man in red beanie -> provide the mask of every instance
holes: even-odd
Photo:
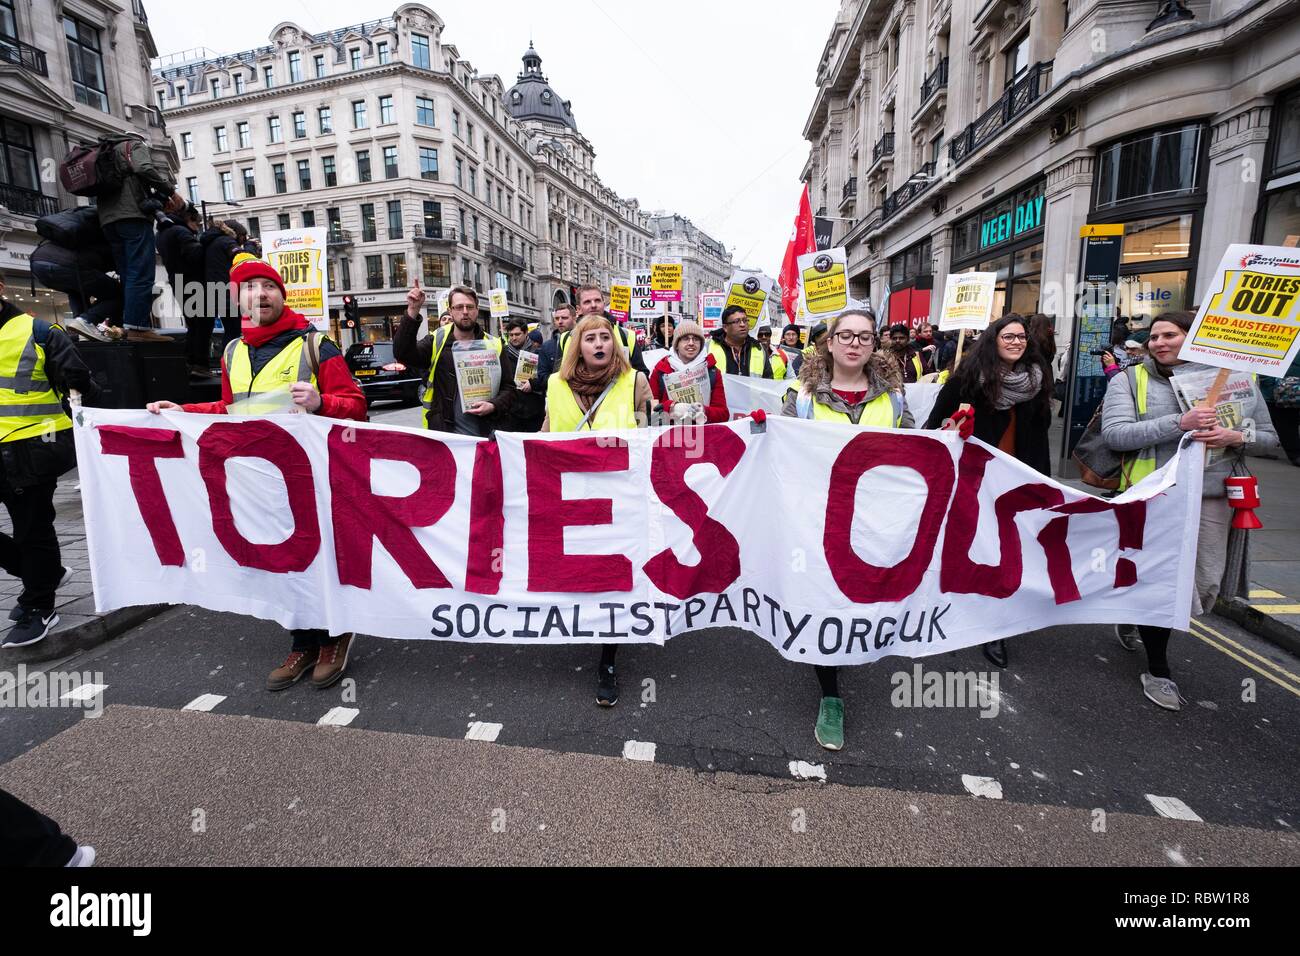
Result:
[[[163,400],[146,406],[151,413],[170,410],[207,414],[264,414],[274,411],[301,411],[338,419],[366,420],[366,402],[336,345],[313,327],[305,317],[285,306],[286,291],[280,274],[269,264],[251,256],[239,255],[231,271],[242,313],[250,319],[240,338],[229,343],[222,360],[222,400],[214,402],[179,405]],[[353,635],[330,636],[326,630],[292,630],[293,645],[287,660],[268,675],[267,690],[277,691],[293,685],[311,669],[311,684],[319,689],[334,685],[344,674]]]

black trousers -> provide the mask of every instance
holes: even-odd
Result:
[[[56,485],[53,481],[20,489],[14,489],[0,472],[0,498],[9,513],[13,526],[13,535],[0,532],[0,567],[8,574],[21,580],[24,588],[17,603],[30,610],[49,611],[54,608],[55,590],[62,573],[61,556],[55,525],[54,492]]]
[[[1300,456],[1300,408],[1282,407],[1271,402],[1267,404],[1271,419],[1278,434],[1282,448],[1289,459],[1295,462]]]
[[[211,344],[215,323],[212,317],[197,316],[184,318],[187,329],[186,346],[188,365],[212,369]]]
[[[104,273],[95,270],[65,266],[47,262],[35,262],[31,267],[33,274],[43,285],[66,294],[73,313],[94,325],[122,315],[124,295],[121,282]]]
[[[342,635],[332,636],[325,629],[296,629],[290,631],[292,639],[292,651],[306,651],[331,646],[339,640]]]
[[[77,844],[61,830],[57,823],[4,790],[0,790],[0,866],[29,866],[62,867],[67,865],[76,851]]]

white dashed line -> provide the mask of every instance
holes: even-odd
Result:
[[[994,778],[963,774],[961,778],[963,785],[969,793],[976,797],[981,798],[1001,800],[1003,795],[1001,784]]]
[[[503,728],[503,724],[478,721],[473,721],[468,726],[464,739],[488,742],[495,742]]]
[[[206,712],[210,712],[227,698],[225,696],[212,694],[203,694],[184,706],[182,710],[189,711]]]
[[[810,764],[804,761],[791,761],[788,766],[791,773],[796,779],[807,780],[815,779],[825,782],[827,777],[824,765]]]
[[[656,743],[630,740],[625,742],[622,753],[624,759],[648,762],[654,762],[656,753]]]
[[[61,699],[64,700],[84,702],[92,700],[106,689],[108,685],[104,684],[90,683],[86,683],[78,686],[62,695]]]
[[[1198,815],[1186,804],[1181,800],[1175,797],[1160,796],[1147,794],[1146,798],[1159,815],[1167,818],[1199,822],[1203,822],[1202,818]]]
[[[328,712],[317,722],[317,726],[348,726],[360,713],[359,709],[340,707],[333,708]]]

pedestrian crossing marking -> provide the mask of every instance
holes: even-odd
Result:
[[[816,764],[810,764],[804,761],[790,761],[789,770],[796,779],[806,780],[815,779],[825,782],[827,777],[824,765]]]
[[[83,702],[92,700],[106,689],[108,685],[104,684],[90,683],[85,683],[78,686],[62,695],[61,699],[64,700]]]
[[[978,798],[1001,800],[1003,796],[1001,784],[994,778],[963,774],[961,778],[963,785],[970,794]]]
[[[624,759],[649,762],[654,762],[656,751],[656,744],[652,742],[644,742],[633,740],[625,741],[622,754]]]
[[[1168,818],[1196,822],[1205,822],[1188,805],[1178,798],[1172,797],[1147,794],[1146,798],[1160,816]]]
[[[464,739],[488,742],[495,742],[503,728],[503,724],[478,721],[469,723]]]
[[[196,698],[181,709],[187,711],[210,712],[227,698],[225,696],[212,694],[203,694]]]
[[[338,706],[333,708],[328,712],[317,722],[317,726],[347,726],[360,714],[359,709]]]

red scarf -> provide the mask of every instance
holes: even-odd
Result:
[[[265,344],[283,333],[295,330],[308,328],[312,325],[304,316],[286,307],[278,320],[269,325],[253,325],[243,329],[242,336],[244,342],[251,348],[255,348]]]

